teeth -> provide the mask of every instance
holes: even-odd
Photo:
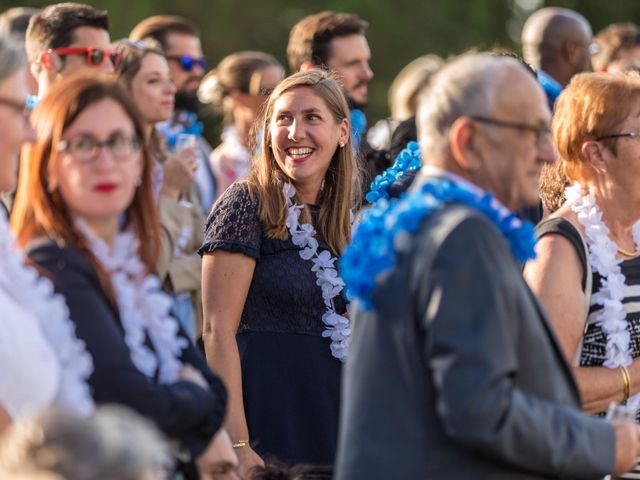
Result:
[[[293,147],[288,149],[288,154],[294,158],[301,158],[310,155],[313,151],[313,149],[306,147],[301,147],[295,148]]]

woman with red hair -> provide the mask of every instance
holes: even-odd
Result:
[[[122,86],[113,78],[79,75],[56,85],[40,103],[32,117],[38,138],[22,168],[12,223],[20,244],[25,247],[31,260],[53,281],[56,288],[65,298],[79,337],[84,340],[94,360],[94,371],[89,380],[96,403],[117,403],[126,405],[152,420],[203,468],[207,468],[216,443],[211,441],[221,425],[225,413],[226,393],[221,381],[212,374],[169,312],[171,301],[160,289],[159,281],[151,274],[155,269],[159,244],[159,229],[151,182],[151,160],[144,140],[144,131],[136,110]],[[194,464],[189,461],[182,471],[197,479]]]

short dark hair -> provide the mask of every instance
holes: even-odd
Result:
[[[352,35],[364,35],[368,25],[366,21],[353,14],[326,11],[307,16],[297,23],[291,30],[287,47],[287,55],[290,68],[292,72],[297,72],[305,62],[310,62],[314,65],[326,67],[330,53],[330,43],[334,38]]]
[[[593,39],[600,48],[600,52],[593,57],[594,65],[597,69],[604,69],[613,61],[617,59],[621,51],[628,50],[640,45],[640,30],[638,26],[629,22],[623,23],[614,23],[599,32]]]
[[[68,2],[54,4],[46,7],[31,18],[26,35],[26,50],[30,62],[36,62],[41,52],[51,49],[66,47],[73,43],[74,30],[79,27],[86,26],[109,31],[108,15],[105,10],[99,10],[89,5]]]
[[[39,9],[30,7],[15,7],[5,10],[0,16],[0,34],[9,37],[9,36],[24,40],[29,23],[31,17],[40,11]]]
[[[144,19],[133,28],[129,35],[130,39],[136,41],[145,41],[152,39],[160,45],[165,52],[167,49],[167,38],[168,34],[173,33],[184,34],[199,37],[201,33],[195,23],[183,17],[172,15],[158,15]]]

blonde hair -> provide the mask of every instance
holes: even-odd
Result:
[[[323,99],[337,123],[349,118],[349,109],[341,88],[331,74],[321,70],[312,70],[294,74],[281,82],[270,96],[259,123],[262,127],[261,152],[253,161],[251,170],[245,181],[248,185],[251,193],[260,200],[260,220],[267,226],[267,235],[272,238],[286,239],[289,233],[286,226],[287,206],[282,190],[283,185],[290,180],[279,166],[271,150],[271,119],[274,113],[274,104],[284,94],[295,89],[305,87],[312,89],[316,95]],[[350,212],[359,198],[359,173],[350,137],[344,148],[337,148],[325,175],[324,182],[318,197],[319,213],[315,227],[334,253],[339,254],[351,239]],[[305,206],[300,220],[310,222],[310,213]]]
[[[405,66],[397,75],[393,81],[389,89],[389,104],[392,118],[401,121],[407,120],[415,115],[417,97],[421,91],[429,82],[432,76],[443,64],[442,59],[435,55],[426,55],[415,59]]]

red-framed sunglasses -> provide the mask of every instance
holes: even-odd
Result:
[[[95,47],[67,47],[63,48],[56,48],[49,51],[61,56],[74,55],[74,54],[81,55],[85,55],[87,64],[93,66],[99,66],[108,58],[110,59],[114,67],[117,67],[120,61],[121,53],[117,51]]]

